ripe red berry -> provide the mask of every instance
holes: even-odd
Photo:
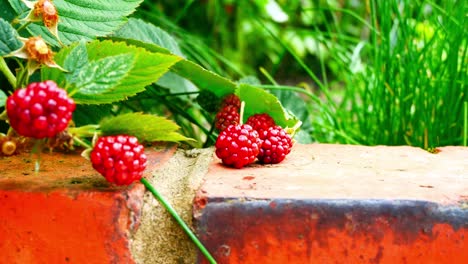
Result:
[[[249,117],[247,120],[246,124],[248,124],[252,126],[254,130],[256,130],[259,134],[260,138],[263,139],[268,128],[275,126],[276,124],[272,117],[265,113],[261,113],[263,114],[255,114]]]
[[[6,107],[7,113],[11,127],[16,130],[18,134],[28,137],[41,138],[52,137],[66,129],[74,111],[76,106],[73,100],[69,98],[65,90],[59,88],[55,82],[48,80],[49,81],[31,83],[25,88],[19,89],[9,96],[6,103]]]
[[[290,153],[292,146],[292,141],[290,136],[279,126],[275,126],[269,128],[266,132],[263,139],[259,154],[257,157],[261,163],[268,164],[275,164],[280,162],[285,159],[286,155]]]
[[[261,146],[261,141],[258,136],[258,132],[254,130],[250,125],[245,124],[243,125],[231,125],[220,133],[215,144],[216,152],[217,157],[221,159],[224,164],[237,168],[241,168],[254,162]]]
[[[147,158],[145,154],[143,145],[139,144],[136,137],[125,135],[119,135],[117,136],[110,136],[100,137],[96,143],[90,155],[91,162],[93,167],[110,182],[119,185],[128,185],[142,178],[145,167],[146,169]]]
[[[230,94],[226,96],[222,99],[221,107],[224,107],[230,105],[237,107],[235,108],[240,108],[241,104],[240,98],[236,95],[234,94]]]
[[[217,114],[215,118],[215,127],[218,131],[222,131],[226,129],[228,126],[238,124],[240,119],[239,108],[236,107],[232,105],[228,105],[224,107],[217,113]]]

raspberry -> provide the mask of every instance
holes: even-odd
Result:
[[[240,108],[241,104],[241,102],[238,96],[234,94],[230,94],[226,96],[225,96],[222,101],[221,107],[224,107],[230,105],[237,107],[235,108]]]
[[[128,185],[133,182],[141,179],[147,162],[147,158],[145,154],[143,145],[139,144],[136,137],[125,135],[119,135],[117,136],[110,136],[100,137],[96,143],[90,155],[91,162],[93,167],[110,182],[119,185]]]
[[[265,135],[268,128],[275,126],[276,124],[272,117],[265,113],[261,113],[263,114],[255,114],[249,117],[247,120],[246,124],[248,124],[252,126],[254,130],[256,130],[259,134],[260,138],[263,139]]]
[[[238,124],[240,119],[239,108],[236,107],[232,105],[228,105],[224,107],[223,107],[217,114],[215,118],[215,128],[219,130],[217,131],[222,131],[228,127],[229,125],[233,125]]]
[[[261,163],[268,164],[275,164],[280,162],[285,159],[286,155],[290,153],[292,146],[292,141],[290,136],[279,126],[275,126],[269,128],[264,135],[261,146],[259,154],[257,157]]]
[[[39,139],[49,137],[54,137],[57,133],[61,132],[67,128],[68,124],[72,117],[72,113],[76,107],[74,101],[68,97],[66,91],[58,87],[55,82],[49,80],[42,82],[31,83],[25,88],[19,89],[9,96],[6,103],[6,109],[10,124],[20,135]]]
[[[197,103],[204,109],[208,112],[211,113],[215,113],[219,108],[221,100],[213,93],[207,90],[201,90],[199,94],[196,99]]]
[[[237,168],[241,168],[244,166],[254,162],[261,146],[261,141],[258,136],[258,132],[254,130],[250,125],[245,124],[243,125],[230,125],[223,131],[219,135],[215,144],[217,157],[221,159],[224,164]]]

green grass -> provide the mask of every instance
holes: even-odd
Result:
[[[468,101],[467,90],[467,29],[466,6],[465,1],[444,1],[441,6],[429,1],[370,1],[368,17],[361,17],[349,9],[345,12],[355,18],[355,24],[361,24],[363,35],[368,31],[368,37],[359,38],[351,35],[345,36],[338,21],[331,20],[324,30],[316,31],[317,36],[328,49],[331,59],[326,63],[334,63],[342,74],[338,78],[341,88],[332,89],[331,84],[318,79],[317,75],[282,41],[284,45],[319,88],[316,94],[321,99],[320,103],[310,101],[312,116],[312,137],[321,142],[329,142],[372,145],[405,145],[418,146],[427,149],[444,145],[462,145],[465,132],[466,120],[463,115],[464,104]],[[281,38],[272,32],[272,36],[281,42]],[[314,12],[324,13],[320,8]],[[322,77],[327,73],[322,71]]]
[[[173,14],[174,19],[167,18],[151,1],[145,1],[145,8],[137,13],[176,36],[182,49],[188,58],[221,75],[236,78],[246,76],[255,66],[259,77],[271,84],[262,86],[280,97],[284,105],[301,114],[304,130],[310,140],[320,142],[371,145],[405,145],[418,146],[426,149],[447,145],[467,145],[467,67],[468,22],[466,1],[390,0],[386,1],[370,0],[360,3],[356,8],[346,1],[342,4],[313,5],[300,11],[307,12],[316,22],[306,26],[295,21],[287,24],[276,24],[247,1],[235,1],[236,9],[231,17],[223,16],[223,1],[208,1],[206,5],[190,1]],[[278,69],[299,69],[294,75],[310,76],[310,81],[293,87],[281,84],[282,78]],[[309,47],[316,52],[305,57],[289,37],[292,31],[297,36],[305,36],[313,39],[316,47]],[[271,62],[244,65],[259,56],[268,57]],[[203,15],[210,14],[209,10],[204,13],[200,9],[212,7],[211,20],[199,20]],[[297,1],[292,1],[285,9],[302,5]],[[298,9],[290,10],[290,17],[294,18]],[[242,31],[247,25],[253,32]],[[237,28],[234,36],[228,29]],[[306,103],[296,104],[298,97]],[[182,29],[188,22],[190,30]],[[200,33],[193,32],[195,28],[200,28]]]

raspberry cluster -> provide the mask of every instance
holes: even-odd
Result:
[[[100,137],[96,143],[90,155],[91,162],[93,167],[110,182],[119,185],[128,185],[142,178],[145,167],[146,169],[147,158],[145,154],[143,145],[139,144],[137,138],[133,136],[123,135],[116,136],[108,136]]]
[[[239,97],[234,94],[230,94],[223,98],[221,104],[221,108],[216,115],[215,120],[215,127],[218,131],[222,131],[226,129],[230,125],[234,125],[239,124],[240,120],[240,107],[241,103]]]
[[[257,159],[263,164],[274,164],[279,163],[284,160],[286,156],[290,153],[292,146],[292,140],[289,134],[282,128],[276,125],[274,120],[269,115],[265,114],[257,114],[249,117],[247,123],[243,125],[234,124],[229,126],[219,134],[218,138],[215,145],[217,158],[220,158],[225,165],[232,166],[236,168],[240,168],[252,163]]]
[[[9,96],[6,103],[6,107],[7,113],[11,127],[20,135],[39,139],[52,137],[66,129],[74,111],[76,106],[73,100],[69,98],[65,90],[59,88],[54,81],[48,80],[49,81],[31,83],[25,88],[19,89]]]

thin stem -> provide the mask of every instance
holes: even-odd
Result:
[[[177,222],[192,240],[207,259],[211,264],[216,264],[217,262],[215,260],[204,246],[198,239],[188,226],[169,203],[165,200],[165,198],[161,196],[153,186],[144,178],[143,177],[140,181],[154,196],[165,208],[174,218]]]
[[[88,149],[91,149],[92,147],[91,145],[82,140],[78,137],[74,136],[73,139],[74,141],[78,143],[82,146],[83,146]]]
[[[466,148],[467,145],[468,137],[468,102],[464,102],[464,137],[463,144]]]
[[[178,23],[186,14],[191,5],[193,4],[194,0],[191,0],[187,2],[177,16],[174,20],[173,22],[176,24],[178,24]]]
[[[32,148],[31,155],[35,155],[36,157],[36,159],[34,161],[34,172],[37,173],[40,171],[41,154],[43,149],[44,144],[44,140],[42,139],[34,139],[34,143]]]
[[[243,124],[243,120],[245,108],[245,102],[243,101],[241,102],[240,113],[239,124],[241,125]]]
[[[24,29],[30,24],[31,24],[31,21],[27,21],[27,22],[21,25],[17,30],[17,32],[18,32]]]
[[[211,124],[211,129],[210,127],[209,134],[207,136],[206,140],[203,145],[202,147],[205,148],[209,146],[210,142],[215,141],[211,140],[211,136],[212,136],[215,129],[215,120],[213,120]]]
[[[16,85],[16,79],[15,75],[11,72],[3,57],[0,57],[0,71],[4,74],[8,81],[11,85],[13,87],[17,86]]]
[[[268,80],[270,82],[274,85],[278,85],[278,84],[270,74],[262,67],[260,67],[260,71]]]
[[[165,97],[176,96],[180,96],[187,95],[198,94],[201,92],[197,91],[190,91],[192,92],[188,92],[172,93],[160,95]]]

